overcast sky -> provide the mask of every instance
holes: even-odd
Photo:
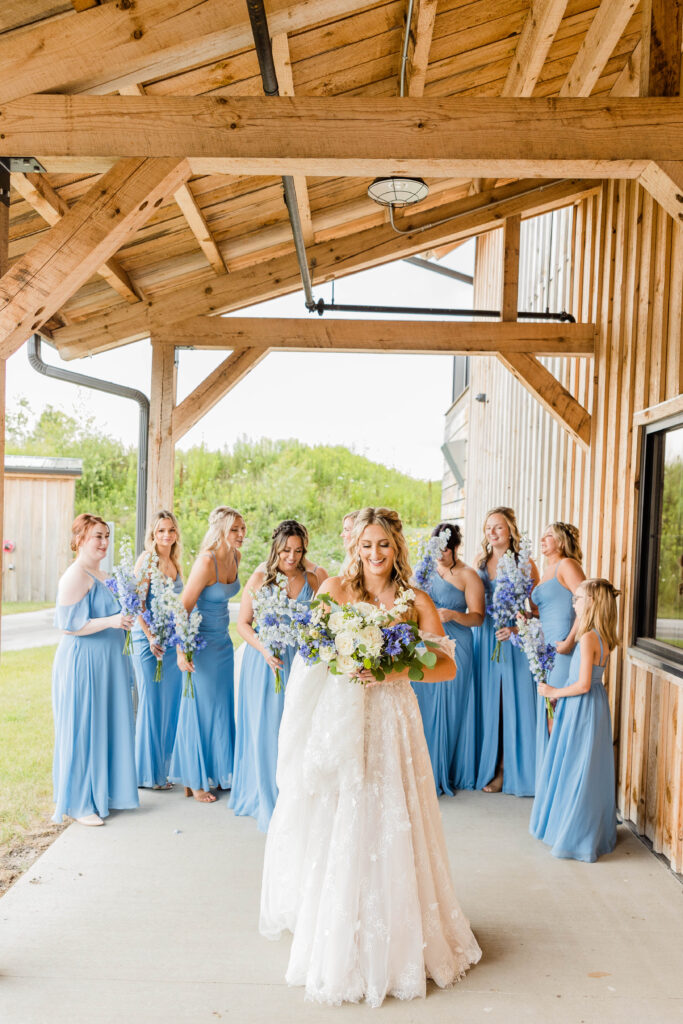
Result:
[[[181,449],[203,442],[211,449],[231,446],[237,438],[295,438],[307,444],[341,444],[372,459],[424,479],[441,478],[444,415],[451,402],[452,358],[444,356],[315,353],[271,353],[182,439]],[[70,412],[77,408],[88,410],[105,431],[133,445],[137,442],[137,405],[129,401],[45,378],[29,367],[25,345],[7,361],[7,403],[10,411],[22,395],[28,397],[35,413],[49,403]],[[337,281],[334,294],[336,302],[469,308],[472,304],[471,287],[400,261]],[[139,388],[149,395],[151,348],[147,340],[92,357],[61,364],[69,368]],[[225,356],[225,352],[180,352],[178,398],[180,402]],[[308,317],[302,292],[240,311],[236,315]],[[472,274],[474,243],[469,242],[446,257],[441,264]],[[314,288],[315,298],[331,299],[331,284]],[[60,363],[55,351],[43,344],[43,359],[54,364]],[[324,314],[337,320],[342,314]]]

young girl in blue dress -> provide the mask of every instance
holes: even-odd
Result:
[[[206,804],[217,800],[210,788],[229,789],[232,783],[235,733],[234,708],[233,647],[229,632],[229,601],[240,589],[238,574],[241,547],[245,536],[245,523],[240,513],[230,507],[218,506],[209,515],[209,527],[180,599],[189,613],[196,605],[202,616],[200,633],[207,645],[195,653],[192,665],[179,648],[177,656],[180,670],[193,672],[194,696],[182,696],[170,773],[171,780],[183,783],[186,795]]]
[[[286,647],[279,659],[263,646],[253,625],[253,595],[265,587],[273,587],[280,572],[287,578],[287,595],[303,603],[311,600],[320,584],[316,574],[305,567],[308,536],[305,528],[295,520],[285,520],[274,530],[270,552],[266,564],[255,571],[246,585],[242,596],[237,629],[246,642],[240,670],[234,773],[230,804],[237,815],[249,815],[255,818],[259,829],[266,832],[277,799],[276,772],[279,728],[284,704],[286,684],[295,654],[294,647]],[[279,693],[275,692],[275,669],[280,669],[282,687]]]
[[[472,627],[480,626],[485,618],[484,587],[477,572],[460,560],[458,554],[462,539],[460,528],[456,524],[438,523],[432,533],[433,538],[447,532],[448,540],[429,585],[429,593],[433,600],[447,636],[455,639],[455,659],[457,671],[454,679],[436,683],[412,683],[417,697],[432,765],[437,792],[452,796],[456,789],[473,789],[476,781],[475,748],[475,701]]]
[[[164,652],[156,647],[152,641],[149,628],[139,615],[132,631],[133,659],[137,685],[138,701],[136,720],[136,766],[138,786],[156,789],[171,789],[173,784],[167,781],[175,738],[182,691],[182,675],[178,666],[175,647],[170,647]],[[148,563],[150,553],[157,555],[159,572],[173,582],[173,590],[179,594],[183,586],[181,571],[181,546],[179,526],[172,511],[162,510],[154,515],[148,524],[145,539],[145,550],[136,563],[136,572],[140,573]],[[159,657],[162,661],[161,680],[154,681]],[[147,607],[154,595],[150,593],[148,576],[148,590],[145,601]]]
[[[563,687],[567,682],[570,662],[575,643],[576,627],[576,618],[573,606],[573,596],[586,575],[581,567],[582,557],[578,529],[573,525],[559,521],[548,525],[540,540],[541,552],[545,559],[545,570],[543,576],[532,592],[531,599],[538,609],[541,624],[546,642],[554,645],[557,653],[548,681],[553,687]],[[537,770],[542,762],[552,725],[552,719],[548,718],[546,700],[538,695],[537,703],[536,761]]]
[[[577,645],[572,656],[567,685],[557,688],[545,683],[538,686],[540,696],[557,700],[554,723],[537,779],[537,789],[531,815],[530,833],[550,845],[554,856],[591,862],[614,849],[616,838],[615,778],[611,719],[608,698],[603,682],[604,669],[610,653],[617,644],[617,617],[616,598],[619,592],[606,579],[587,579],[579,585],[574,598],[577,617]]]
[[[111,809],[127,809],[139,806],[135,770],[132,694],[133,676],[129,658],[123,654],[125,631],[132,627],[132,617],[123,615],[117,600],[104,584],[106,576],[99,568],[109,545],[109,529],[103,518],[84,512],[73,521],[71,547],[77,557],[59,581],[55,625],[64,632],[54,659],[52,688],[55,735],[53,771],[55,810],[53,821],[60,823],[64,814],[84,825],[100,827]]]
[[[522,796],[534,796],[536,759],[536,693],[527,658],[521,650],[509,641],[515,627],[511,624],[496,631],[492,617],[487,612],[482,626],[474,630],[475,664],[477,692],[477,787],[487,792],[501,792]],[[501,506],[490,510],[485,517],[482,556],[477,570],[484,585],[487,605],[491,603],[496,585],[496,573],[499,561],[508,550],[519,554],[521,537],[514,511],[510,508]],[[502,642],[499,662],[491,660],[497,640]],[[531,570],[533,582],[538,582],[538,570],[532,561]]]

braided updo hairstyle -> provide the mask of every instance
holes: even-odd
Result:
[[[209,527],[200,545],[200,553],[215,551],[224,539],[227,543],[230,530],[237,518],[242,518],[241,514],[233,508],[226,506],[217,506],[209,515]]]
[[[579,563],[582,563],[583,555],[579,540],[579,531],[577,527],[569,523],[561,521],[557,521],[550,524],[548,529],[553,535],[555,539],[562,557],[572,558]]]
[[[279,557],[290,537],[295,537],[301,540],[302,552],[297,568],[305,572],[305,561],[308,545],[308,533],[305,527],[293,518],[281,522],[273,531],[271,539],[271,548],[266,563],[263,587],[275,583],[278,572]]]
[[[348,586],[355,598],[366,601],[372,601],[372,597],[366,588],[359,546],[363,531],[370,525],[379,525],[389,541],[394,553],[394,563],[392,569],[391,580],[396,583],[398,590],[410,589],[410,581],[412,574],[407,546],[402,529],[402,522],[397,512],[383,507],[366,507],[358,512],[355,517],[350,545],[348,563],[341,571],[341,580]]]

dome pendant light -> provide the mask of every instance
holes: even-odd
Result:
[[[392,207],[401,207],[414,204],[424,199],[428,194],[429,190],[427,185],[422,179],[406,177],[393,176],[376,178],[368,188],[368,196],[380,205]]]

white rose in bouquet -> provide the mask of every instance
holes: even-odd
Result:
[[[335,657],[336,653],[335,648],[331,646],[321,646],[319,649],[319,657],[322,662],[328,663]]]
[[[335,646],[338,653],[343,656],[351,655],[355,649],[356,645],[356,641],[350,631],[345,630],[345,631],[338,633],[335,639]]]
[[[357,670],[357,666],[353,658],[346,655],[340,655],[336,660],[337,670],[339,674],[350,675]]]
[[[344,627],[344,615],[340,610],[331,614],[328,621],[328,627],[331,632],[335,634],[340,632]]]
[[[368,656],[372,658],[377,657],[381,654],[383,643],[383,635],[379,627],[375,625],[369,625],[362,629],[359,634],[359,640],[364,646]]]

